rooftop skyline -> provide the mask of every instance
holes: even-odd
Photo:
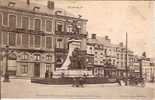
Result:
[[[65,9],[70,12],[77,15],[77,14],[81,14],[84,18],[88,19],[87,28],[88,33],[89,31],[89,36],[91,33],[95,33],[99,36],[103,36],[108,35],[113,43],[117,44],[122,41],[125,45],[125,37],[126,31],[128,34],[128,40],[129,42],[128,47],[135,52],[135,54],[141,55],[143,53],[142,52],[146,51],[147,56],[151,57],[155,57],[155,36],[153,27],[155,23],[153,22],[154,16],[155,6],[155,2],[151,1],[138,1],[140,2],[134,1],[75,1],[71,1],[67,0],[63,1],[54,0],[57,7]],[[44,0],[34,0],[39,3],[44,4],[48,2]]]
[[[56,7],[64,9],[76,15],[80,14],[81,16],[82,14],[83,18],[88,19],[87,28],[89,35],[93,33],[97,34],[97,36],[99,36],[103,37],[107,34],[111,40],[113,44],[119,44],[119,42],[123,42],[125,45],[125,37],[126,31],[128,34],[128,47],[135,52],[135,54],[141,55],[143,53],[142,52],[146,51],[147,56],[151,57],[155,57],[155,36],[153,27],[155,23],[153,20],[155,17],[154,15],[155,11],[155,2],[151,1],[138,1],[140,2],[134,1],[89,1],[59,0],[54,0],[55,4]],[[40,4],[46,5],[48,0],[30,0],[30,2],[36,2]]]

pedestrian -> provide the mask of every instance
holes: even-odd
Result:
[[[72,87],[73,85],[73,87],[77,87],[77,80],[74,76],[73,81]]]
[[[45,73],[45,78],[49,78],[49,73],[47,69]]]
[[[53,72],[50,73],[50,78],[53,78]]]
[[[64,78],[64,73],[62,71],[61,76],[61,78]]]
[[[118,86],[121,86],[121,82],[119,78],[116,78],[116,82],[120,85]]]
[[[82,88],[84,84],[84,80],[83,77],[80,77],[79,82],[79,83]]]

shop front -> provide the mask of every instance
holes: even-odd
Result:
[[[109,79],[112,78],[116,78],[117,73],[117,69],[116,68],[111,66],[112,67],[104,67],[104,77]]]

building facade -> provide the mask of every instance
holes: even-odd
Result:
[[[62,9],[55,7],[54,2],[48,1],[46,6],[34,3],[29,0],[22,1],[20,0],[6,0],[0,3],[0,48],[2,57],[1,58],[1,71],[3,75],[5,72],[6,63],[8,62],[8,70],[10,74],[18,76],[39,77],[45,77],[45,72],[52,72],[56,70],[56,68],[60,68],[64,62],[67,56],[68,52],[68,43],[69,39],[76,38],[82,40],[80,49],[86,52],[86,39],[87,35],[86,30],[86,24],[87,20],[81,18],[81,16],[77,17],[73,15]],[[6,61],[6,46],[9,46],[9,57],[8,61]]]
[[[153,77],[154,79],[155,77],[155,63],[153,62],[149,59],[144,59],[146,60],[142,60],[142,71],[143,77],[144,77],[146,81],[151,81]]]
[[[93,74],[96,75],[107,77],[112,77],[116,75],[121,77],[126,75],[125,74],[126,68],[125,69],[126,59],[126,49],[122,42],[118,45],[111,43],[111,41],[108,36],[102,37],[97,37],[96,34],[92,34],[91,38],[88,38],[87,43],[87,53],[92,60],[89,60],[89,63],[93,65]],[[133,51],[132,51],[128,49],[127,56],[127,63],[129,73],[133,67],[134,61],[134,56]]]
[[[5,58],[6,50],[6,46],[9,46],[8,59],[8,70],[10,74],[18,76],[39,77],[44,77],[46,70],[50,70],[48,71],[51,72],[54,70],[54,23],[52,15],[49,15],[44,12],[43,13],[43,9],[41,9],[42,6],[36,4],[32,4],[29,2],[8,0],[4,0],[6,1],[0,3],[0,46],[2,53],[3,59],[0,61],[2,62],[1,66],[3,70],[3,74],[5,73],[6,61],[6,56]],[[53,9],[47,6],[44,10],[47,9],[48,11],[52,11]]]
[[[112,43],[111,45],[111,40],[106,36],[102,38],[101,37],[97,37],[96,34],[92,34],[91,38],[88,38],[87,45],[87,54],[91,55],[92,59],[93,60],[89,60],[92,65],[93,65],[93,74],[96,76],[103,76],[108,77],[114,73],[115,73],[116,57],[115,47]],[[105,66],[108,64],[110,64],[109,66]],[[113,72],[111,71],[112,69],[113,71]]]
[[[126,67],[126,49],[122,42],[118,45],[117,44],[116,53],[117,58],[116,63],[118,64],[116,64],[118,72],[118,76],[124,76],[125,78],[126,69],[125,65]],[[135,61],[134,60],[134,52],[128,49],[127,52],[127,69],[129,73],[133,71],[132,68],[133,70],[133,65]]]

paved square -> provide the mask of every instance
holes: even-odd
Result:
[[[96,98],[100,99],[103,98],[108,99],[106,98],[113,99],[121,99],[130,98],[143,99],[147,100],[153,98],[153,94],[155,94],[154,89],[155,89],[154,86],[155,84],[150,84],[152,83],[147,84],[145,88],[140,87],[122,86],[117,86],[119,85],[115,83],[113,84],[96,84],[85,85],[84,88],[77,88],[73,87],[70,85],[49,85],[41,84],[31,83],[29,79],[10,79],[12,80],[8,83],[4,83],[2,79],[1,80],[1,92],[2,98]]]

